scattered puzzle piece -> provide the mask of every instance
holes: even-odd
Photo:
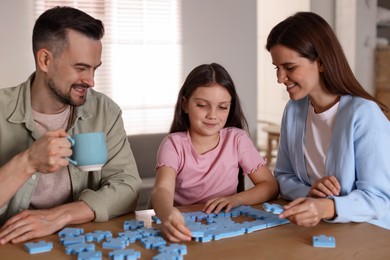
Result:
[[[137,230],[142,236],[142,237],[153,236],[157,236],[161,235],[161,231],[158,229],[154,227],[150,227],[152,228],[141,228]]]
[[[92,251],[88,252],[80,252],[77,259],[80,260],[101,260],[102,258],[102,252],[98,251]]]
[[[182,260],[183,258],[183,256],[179,254],[172,252],[163,252],[158,254],[154,256],[153,256],[152,260]]]
[[[334,237],[330,236],[322,235],[318,235],[320,236],[313,236],[313,245],[314,247],[318,247],[335,248],[336,246],[336,242]]]
[[[176,244],[164,245],[166,246],[160,246],[158,249],[158,251],[162,253],[165,252],[173,252],[178,254],[183,255],[187,254],[187,246],[184,244],[178,244],[174,243]]]
[[[60,238],[60,242],[65,246],[67,246],[73,244],[85,243],[86,241],[85,235],[81,235],[77,236],[67,236]]]
[[[28,253],[33,254],[35,254],[47,252],[52,250],[53,249],[53,245],[52,242],[47,242],[42,240],[38,242],[29,242],[24,244],[24,246]]]
[[[282,206],[278,204],[263,203],[263,207],[265,211],[270,212],[275,214],[279,214],[283,212],[284,210],[283,206]]]
[[[161,224],[161,220],[156,216],[158,215],[155,215],[151,216],[152,221],[157,224]]]
[[[102,243],[102,248],[109,249],[123,249],[127,246],[129,245],[129,241],[124,237],[119,237],[117,238],[112,238],[107,241]]]
[[[118,235],[119,237],[123,237],[127,239],[130,243],[134,243],[135,241],[139,240],[143,237],[141,233],[137,231],[125,231],[123,232],[119,232]]]
[[[135,260],[140,258],[141,257],[141,253],[138,251],[131,249],[122,249],[120,250],[115,250],[111,252],[109,252],[109,255],[110,259],[115,260]]]
[[[94,244],[86,243],[81,243],[79,244],[74,244],[70,245],[65,248],[65,252],[67,255],[74,254],[72,255],[77,255],[81,252],[88,252],[95,251],[95,246]]]
[[[126,230],[136,230],[136,229],[144,227],[144,222],[140,220],[127,220],[129,221],[125,221],[123,225],[123,229]]]
[[[78,236],[84,233],[84,229],[82,228],[66,228],[62,229],[62,230],[58,232],[58,236],[60,237],[71,236]]]
[[[159,247],[162,246],[166,245],[166,242],[162,237],[158,236],[149,236],[147,237],[141,238],[141,243],[146,249],[150,249],[150,248],[154,249]]]
[[[112,233],[111,231],[107,231],[95,230],[94,232],[85,234],[86,241],[89,242],[93,241],[97,242],[101,242],[103,239],[107,240],[113,237]]]

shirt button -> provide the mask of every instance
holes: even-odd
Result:
[[[35,180],[36,179],[36,175],[35,174],[31,176],[32,180]]]

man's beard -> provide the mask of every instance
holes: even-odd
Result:
[[[86,100],[86,97],[82,98],[84,99],[77,100],[73,100],[71,97],[70,93],[65,93],[60,90],[60,89],[51,78],[48,83],[49,88],[58,100],[65,104],[67,104],[73,106],[80,106],[84,104]],[[88,89],[88,85],[83,87],[87,87]]]

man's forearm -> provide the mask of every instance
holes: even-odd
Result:
[[[0,208],[4,206],[15,194],[26,181],[35,172],[27,170],[30,167],[27,167],[27,160],[23,153],[18,154],[0,168],[0,188],[1,192],[0,201]]]

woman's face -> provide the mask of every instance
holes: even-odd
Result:
[[[299,53],[282,45],[278,44],[270,49],[270,53],[272,58],[272,62],[276,67],[277,80],[279,84],[284,84],[291,100],[298,100],[308,96],[311,98],[315,99],[325,93],[325,89],[320,78],[320,74],[323,70],[323,68],[318,61],[312,61],[299,55]]]

